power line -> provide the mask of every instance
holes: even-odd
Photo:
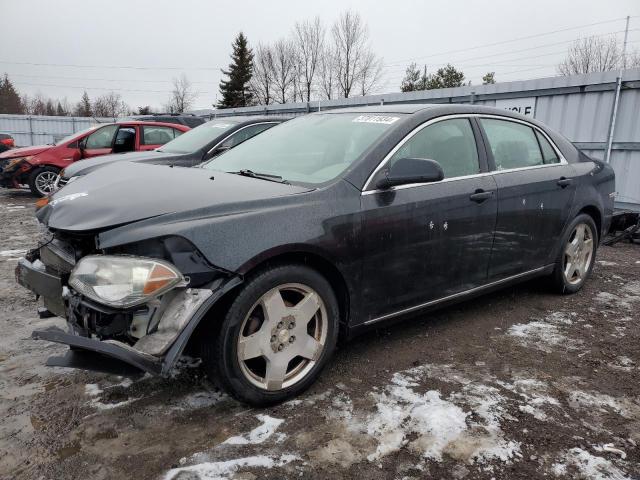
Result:
[[[19,77],[38,78],[57,79],[80,80],[96,81],[115,82],[129,82],[152,83],[171,83],[171,80],[149,80],[127,79],[114,79],[96,78],[76,77],[62,76],[40,75],[33,75],[10,73],[11,78],[15,76]],[[212,81],[207,82],[203,81],[190,81],[190,83],[197,84],[210,84],[215,83]]]
[[[30,62],[19,62],[4,60],[0,60],[1,64],[4,64],[57,67],[78,68],[128,69],[139,70],[196,70],[213,71],[225,67],[187,67],[169,66],[165,67],[153,66],[111,65],[75,64],[42,63]],[[626,19],[626,17],[570,27],[537,34],[514,38],[512,39],[475,46],[462,49],[452,50],[404,60],[393,60],[392,63],[397,63],[457,53],[510,43],[533,38],[550,35],[557,33],[610,23]]]
[[[405,62],[413,60],[428,58],[455,53],[466,52],[466,51],[495,46],[538,37],[550,35],[557,33],[574,30],[582,28],[611,23],[619,21],[626,20],[626,17],[621,17],[615,19],[576,26],[532,35],[525,36],[503,41],[490,43],[468,48],[453,50],[429,55],[406,60],[394,60],[391,62]]]
[[[72,64],[39,63],[31,62],[19,62],[0,60],[0,63],[5,64],[39,66],[59,67],[82,68],[92,68],[115,69],[153,70],[218,70],[222,67],[159,67],[137,66],[100,65]]]
[[[95,90],[118,91],[132,92],[153,93],[164,93],[162,94],[172,93],[172,90],[159,90],[137,89],[110,88],[104,87],[90,87],[69,85],[49,84],[38,83],[20,82],[15,82],[19,85],[39,86],[44,87],[51,87],[68,88],[84,90]],[[199,95],[204,94],[210,94],[213,92],[203,91],[194,92]]]
[[[537,49],[560,45],[568,43],[572,43],[576,41],[576,39],[575,39],[545,44],[527,48],[486,55],[478,57],[474,57],[461,60],[455,60],[455,62],[459,63],[467,61],[489,58],[515,53],[519,53],[527,51],[537,50]],[[592,35],[585,38],[595,38],[604,36],[615,35],[625,32],[622,30],[600,34]],[[406,66],[406,64],[399,64],[387,64],[382,67]],[[640,28],[628,30],[631,32],[640,30]],[[436,65],[445,65],[444,63]]]

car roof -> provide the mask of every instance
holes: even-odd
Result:
[[[173,128],[184,129],[185,131],[191,128],[185,125],[167,122],[146,121],[132,120],[130,121],[125,121],[109,122],[97,124],[94,126],[98,127],[111,124],[116,125],[136,125],[159,126],[163,126]]]
[[[239,124],[258,123],[270,122],[277,123],[281,123],[291,119],[293,117],[285,117],[263,116],[230,116],[226,117],[218,117],[210,119],[209,121],[225,121]]]
[[[505,109],[481,105],[463,104],[432,104],[406,103],[404,104],[380,105],[335,109],[318,112],[314,112],[314,114],[333,113],[361,113],[384,114],[413,114],[422,113],[432,117],[454,114],[490,114],[526,120],[532,123],[536,124],[537,122],[531,118]]]

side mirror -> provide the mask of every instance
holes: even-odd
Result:
[[[376,188],[381,189],[387,189],[394,186],[417,183],[427,183],[440,181],[444,179],[444,173],[439,163],[431,159],[409,158],[401,158],[394,163],[391,167],[381,172],[382,176],[376,181]]]

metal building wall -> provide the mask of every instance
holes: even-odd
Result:
[[[48,116],[14,115],[0,115],[0,133],[7,133],[13,136],[16,146],[29,146],[47,144],[52,143],[68,135],[88,128],[98,123],[113,122],[115,118],[70,117]]]

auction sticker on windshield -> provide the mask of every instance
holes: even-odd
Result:
[[[353,120],[353,122],[360,123],[368,123],[387,124],[391,124],[399,120],[399,117],[379,115],[360,115]]]

